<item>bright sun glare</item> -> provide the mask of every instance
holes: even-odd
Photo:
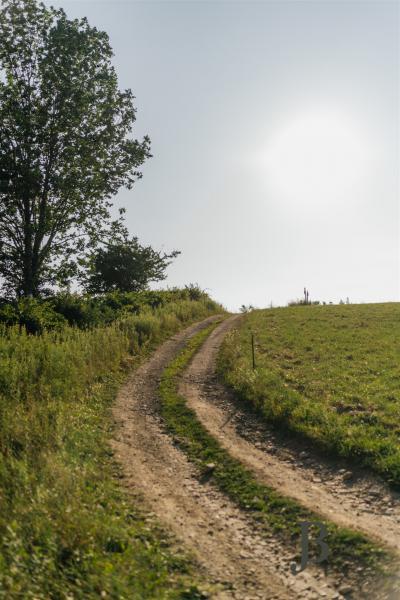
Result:
[[[263,156],[264,170],[267,166],[268,185],[281,196],[291,201],[311,204],[334,200],[339,201],[346,200],[348,194],[359,184],[367,170],[368,154],[368,145],[355,120],[339,112],[328,110],[299,114],[286,124],[270,141]]]

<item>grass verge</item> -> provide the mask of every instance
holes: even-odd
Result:
[[[178,379],[196,352],[215,326],[213,325],[191,338],[184,350],[178,356],[164,371],[159,389],[162,403],[162,414],[167,426],[188,456],[197,466],[201,472],[206,470],[207,463],[214,463],[215,467],[210,476],[211,480],[241,508],[249,512],[262,529],[276,535],[285,545],[299,549],[300,521],[321,521],[320,516],[304,508],[294,501],[281,495],[271,488],[258,482],[251,472],[235,459],[213,438],[199,421],[193,411],[189,409],[184,398],[178,394]],[[355,566],[363,567],[363,581],[366,576],[388,575],[393,558],[388,552],[378,547],[360,533],[340,527],[324,520],[329,534],[327,541],[329,545],[330,553],[327,566],[335,572],[347,574],[352,572]]]
[[[201,598],[190,563],[174,551],[167,536],[132,503],[118,485],[118,470],[107,442],[112,434],[110,410],[117,389],[123,380],[126,372],[138,364],[162,341],[184,326],[220,310],[218,306],[211,307],[202,301],[151,310],[108,326],[87,331],[72,329],[30,337],[16,328],[3,329],[0,341],[0,599],[62,600],[112,599],[124,600]]]

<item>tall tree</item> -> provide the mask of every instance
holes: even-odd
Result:
[[[111,198],[121,186],[131,187],[140,174],[138,168],[150,154],[150,141],[147,136],[140,142],[129,137],[135,118],[132,90],[119,91],[116,72],[111,64],[112,52],[107,34],[89,26],[87,19],[69,20],[62,9],[47,8],[33,0],[3,0],[0,16],[0,273],[5,291],[18,296],[37,296],[46,286],[65,282],[77,272],[77,259],[104,235],[110,221]]]

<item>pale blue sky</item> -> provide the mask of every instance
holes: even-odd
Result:
[[[69,16],[87,16],[91,24],[108,32],[121,87],[134,90],[137,109],[136,136],[150,135],[154,157],[143,167],[143,178],[131,191],[121,190],[115,203],[126,206],[129,229],[144,243],[167,250],[178,248],[183,253],[168,270],[168,285],[196,282],[233,310],[248,302],[258,306],[281,304],[300,296],[306,284],[313,298],[336,301],[347,296],[354,302],[400,300],[399,199],[399,3],[382,1],[206,2],[64,1],[51,4],[64,7]]]

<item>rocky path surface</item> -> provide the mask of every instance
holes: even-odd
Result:
[[[176,335],[161,346],[150,359],[131,375],[120,391],[114,409],[114,416],[117,426],[113,449],[123,468],[125,485],[136,498],[139,492],[149,511],[172,531],[180,544],[194,555],[204,578],[213,585],[212,599],[223,600],[353,598],[348,582],[331,580],[312,566],[294,577],[290,571],[290,562],[299,559],[275,540],[257,532],[257,524],[241,511],[209,482],[200,478],[199,474],[164,428],[159,415],[158,387],[163,370],[181,350],[188,339],[217,318],[211,317]],[[305,505],[338,522],[359,527],[398,550],[400,541],[397,499],[380,484],[357,478],[359,474],[349,474],[347,469],[339,474],[329,465],[305,450],[285,446],[250,413],[244,412],[216,380],[215,371],[216,354],[226,332],[235,325],[237,317],[231,317],[216,328],[192,361],[181,382],[181,391],[206,427],[232,454],[253,470],[260,480],[299,500]],[[367,488],[372,502],[362,498]]]
[[[206,579],[217,587],[213,597],[219,600],[284,599],[294,599],[300,597],[295,591],[289,591],[269,566],[274,552],[264,539],[259,538],[253,527],[233,504],[208,483],[199,483],[198,475],[183,453],[175,447],[173,440],[164,430],[158,415],[158,385],[163,370],[179,351],[187,339],[211,322],[212,317],[176,335],[160,347],[148,361],[132,374],[120,391],[113,412],[118,427],[113,446],[115,455],[123,467],[125,485],[136,495],[139,491],[147,506],[176,536],[194,555]]]
[[[303,444],[285,439],[275,434],[260,422],[259,418],[235,399],[217,380],[215,372],[215,359],[221,343],[229,328],[235,324],[234,319],[228,319],[213,331],[191,363],[181,384],[181,391],[204,425],[234,457],[239,459],[256,474],[258,479],[278,490],[283,494],[297,500],[303,505],[342,526],[355,528],[400,553],[400,495],[363,469],[350,468],[346,464],[317,455]]]
[[[249,407],[235,398],[218,380],[216,373],[216,357],[221,344],[228,331],[236,325],[238,316],[226,320],[214,330],[194,357],[181,380],[179,391],[186,399],[188,405],[213,437],[234,457],[239,460],[255,474],[258,480],[272,487],[284,495],[296,499],[304,506],[339,525],[362,531],[372,539],[400,554],[400,495],[366,470],[355,468],[350,469],[348,464],[322,456],[298,440],[292,440],[271,430]],[[368,598],[368,584],[361,590],[352,586],[344,576],[342,580],[325,580],[326,589],[318,597],[330,597],[336,590],[338,598]],[[279,572],[287,574],[287,560],[282,558],[285,552],[281,550],[277,566]],[[375,599],[388,597],[386,592],[379,594],[376,587],[371,598]],[[389,598],[400,599],[400,589],[392,592]],[[318,586],[313,583],[307,590],[318,590]],[[321,581],[321,574],[311,574]],[[286,581],[290,586],[290,575]]]

